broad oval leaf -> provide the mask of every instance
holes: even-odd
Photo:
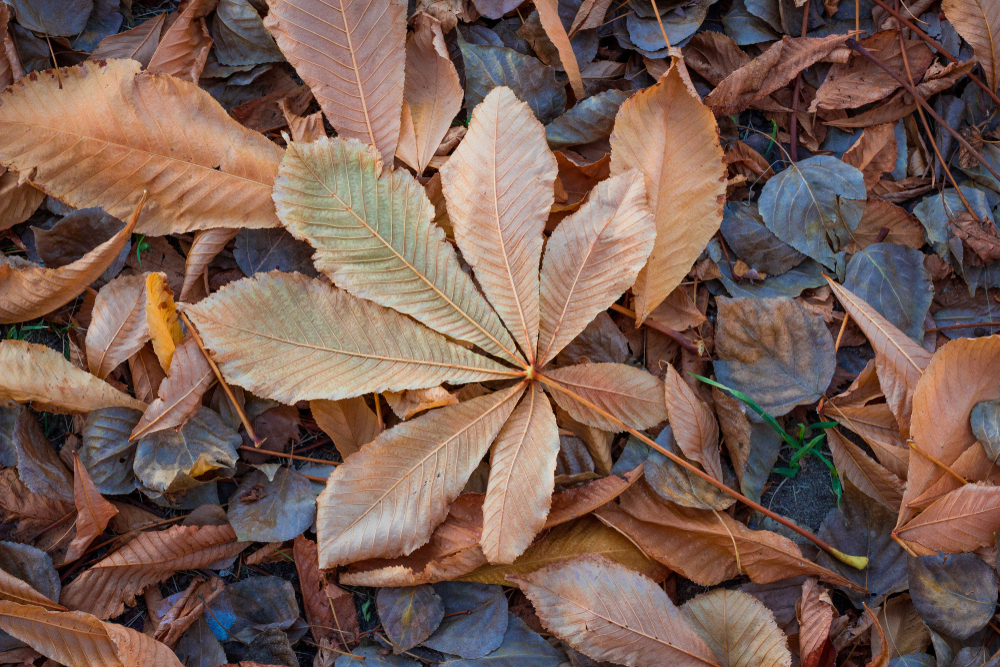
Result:
[[[997,579],[995,569],[982,561],[975,553],[962,553],[944,556],[934,555],[908,559],[908,580],[913,603],[927,625],[933,631],[960,639],[966,639],[984,627],[991,620],[997,601]]]
[[[698,596],[685,603],[681,609],[684,616],[693,629],[708,645],[723,667],[790,667],[792,660],[785,635],[775,622],[773,613],[753,596],[738,590],[719,589]]]
[[[423,646],[446,653],[473,660],[480,658],[499,648],[508,629],[508,608],[504,589],[500,586],[465,582],[441,582],[433,587],[444,603],[445,618],[432,636],[423,642]]]
[[[524,398],[505,423],[492,447],[489,481],[483,508],[483,528],[481,542],[484,554],[491,563],[510,563],[526,549],[545,524],[550,507],[557,460],[560,448],[559,434],[554,413],[547,397],[537,383],[533,383],[526,390]]]
[[[77,368],[58,352],[47,347],[16,340],[0,341],[0,367],[4,368],[4,372],[0,377],[0,400],[11,400],[21,403],[33,402],[47,410],[84,413],[99,408],[115,406],[144,410],[145,404],[123,393],[88,373]]]
[[[312,488],[312,483],[296,470],[286,467],[280,467],[270,482],[262,471],[255,470],[246,475],[230,499],[227,516],[239,539],[243,541],[272,542],[282,542],[293,539],[309,528],[313,523],[315,516],[315,493]]]
[[[645,371],[621,364],[604,363],[596,364],[585,363],[547,371],[544,376],[549,380],[545,383],[553,400],[576,420],[605,431],[618,432],[623,430],[620,425],[592,407],[589,403],[619,419],[629,427],[642,430],[666,420],[667,414],[663,398],[663,383],[656,377]],[[586,404],[565,391],[569,391],[584,399]]]
[[[358,139],[376,147],[386,165],[391,165],[399,136],[403,97],[404,47],[406,31],[406,4],[400,0],[360,0],[336,5],[322,0],[273,0],[264,24],[274,37],[281,51],[313,93],[327,118],[341,136]]]
[[[554,199],[553,186],[557,173],[556,160],[545,143],[543,127],[532,115],[528,106],[519,100],[509,88],[497,87],[474,109],[465,138],[441,170],[443,191],[456,239],[466,261],[473,267],[479,284],[530,362],[534,364],[539,324],[539,265],[543,242],[542,234]]]
[[[53,601],[58,599],[61,588],[59,576],[50,557],[43,550],[24,544],[3,541],[0,545],[0,599],[22,604],[33,605],[56,611],[62,611],[66,609]]]
[[[924,333],[924,322],[933,297],[934,290],[930,275],[923,263],[925,257],[919,250],[892,243],[877,243],[868,246],[855,254],[848,263],[846,277],[843,286],[864,301],[894,325],[916,341],[921,343]]]
[[[814,259],[830,269],[843,268],[843,248],[849,244],[851,232],[857,228],[864,210],[867,194],[861,171],[832,156],[815,156],[792,164],[765,184],[758,204],[760,214],[768,228],[780,239],[802,253]]]
[[[988,0],[943,0],[941,9],[956,30],[973,47],[976,58],[984,70],[986,84],[995,91],[1000,83],[1000,6]]]
[[[431,585],[421,585],[412,587],[396,588],[383,588],[378,591],[376,600],[379,617],[382,622],[388,638],[392,644],[394,652],[399,653],[408,651],[428,638],[439,626],[444,615],[444,604]]]
[[[159,236],[215,226],[242,227],[270,227],[278,224],[269,194],[283,149],[260,134],[242,127],[206,92],[194,85],[165,75],[142,73],[136,60],[88,61],[78,66],[26,77],[0,95],[0,161],[21,171],[33,171],[32,181],[49,194],[79,209],[98,205],[117,218],[128,219],[145,189],[149,193],[142,220],[135,232]]]
[[[157,398],[151,403],[132,432],[130,440],[170,428],[179,428],[199,410],[204,395],[215,380],[214,374],[193,336],[189,334],[174,353],[168,377],[162,381]]]
[[[403,169],[383,174],[377,151],[354,140],[324,139],[306,144],[292,143],[287,151],[276,180],[274,195],[279,217],[291,233],[315,247],[315,266],[339,286],[352,294],[409,315],[437,331],[475,344],[488,352],[513,361],[518,359],[515,344],[485,299],[477,291],[471,278],[463,271],[452,246],[448,244],[441,229],[433,223],[434,211],[421,185]]]
[[[795,300],[784,297],[769,299],[740,298],[736,299],[718,299],[718,328],[716,336],[716,352],[721,360],[713,363],[717,379],[723,384],[747,394],[772,416],[784,415],[797,405],[812,403],[822,397],[832,378],[836,365],[833,340],[821,317],[811,315]]]
[[[133,466],[136,444],[129,441],[129,436],[142,417],[142,412],[124,407],[108,407],[95,410],[88,414],[82,432],[82,440],[77,452],[81,460],[86,466],[97,489],[103,494],[122,495],[130,493],[135,489],[135,480]]]
[[[537,364],[542,367],[550,361],[633,283],[653,247],[656,227],[646,202],[646,194],[642,173],[633,169],[598,184],[582,207],[560,223],[547,242],[540,280],[540,315]]]
[[[234,283],[187,309],[226,379],[260,396],[291,405],[300,400],[348,398],[366,393],[432,387],[444,382],[461,383],[492,379],[509,379],[520,374],[448,341],[444,337],[391,310],[354,297],[345,292],[299,274],[268,273]],[[316,322],[316,328],[303,328],[298,322]]]
[[[709,647],[687,623],[683,615],[653,581],[620,565],[598,556],[584,556],[569,562],[544,568],[531,574],[512,577],[532,603],[544,626],[572,646],[594,660],[637,665],[676,665],[680,667],[719,666]]]
[[[580,101],[564,114],[554,120],[546,126],[546,140],[553,150],[600,140],[610,136],[614,126],[615,118],[621,106],[632,93],[615,89],[611,89],[597,94]]]
[[[138,352],[149,338],[149,329],[146,318],[145,307],[146,300],[145,291],[146,280],[144,275],[119,276],[111,281],[98,292],[94,305],[91,323],[87,330],[86,342],[88,367],[92,374],[103,379],[121,363]]]
[[[779,239],[766,227],[758,211],[758,203],[727,202],[720,230],[726,241],[739,258],[753,268],[770,276],[782,275],[803,262],[806,256]]]
[[[330,475],[326,488],[317,500],[317,524],[320,567],[326,569],[368,558],[384,558],[408,554],[428,541],[434,528],[446,518],[450,504],[455,500],[514,408],[524,389],[523,383],[514,387],[432,412],[391,429],[350,457]]]
[[[611,174],[616,175],[637,167],[643,172],[649,204],[656,224],[656,239],[648,261],[635,284],[637,322],[641,323],[680,283],[713,235],[718,231],[723,215],[726,174],[715,116],[691,93],[675,65],[653,86],[635,94],[623,104],[617,115],[612,136]]]
[[[933,503],[915,518],[897,530],[897,535],[911,544],[920,555],[962,553],[994,544],[996,539],[994,533],[1000,529],[1000,487],[978,483],[965,485],[948,493]]]
[[[212,26],[215,53],[220,64],[235,66],[255,65],[270,62],[281,62],[283,57],[271,36],[267,31],[253,2],[249,0],[221,0],[218,4]]]

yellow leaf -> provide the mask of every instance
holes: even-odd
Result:
[[[164,371],[169,374],[171,363],[176,345],[181,341],[183,337],[178,318],[172,292],[165,282],[165,275],[161,273],[151,273],[146,276],[146,293],[145,311],[147,323],[154,350]]]

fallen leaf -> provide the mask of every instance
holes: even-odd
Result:
[[[180,294],[180,301],[189,301],[198,289],[198,283],[203,280],[204,274],[209,264],[225,247],[235,236],[238,230],[223,227],[207,230],[202,230],[195,232],[194,240],[188,252],[185,264],[184,282]]]
[[[149,329],[146,317],[145,275],[121,276],[111,281],[99,291],[95,301],[91,323],[87,330],[86,344],[88,365],[91,373],[99,378],[105,378],[120,364],[136,354],[149,339]]]
[[[133,388],[137,398],[143,402],[143,409],[158,396],[159,388],[166,376],[162,369],[150,343],[146,343],[140,350],[129,358],[129,369],[133,382]]]
[[[898,148],[895,136],[895,124],[887,123],[866,128],[858,139],[844,155],[842,159],[845,163],[858,169],[863,173],[865,185],[870,189],[881,180],[882,176],[895,170],[898,156]]]
[[[165,284],[164,275],[160,273],[148,273],[146,277],[145,294],[146,298],[145,309],[148,330],[154,350],[162,368],[169,375],[174,351],[183,338],[171,289]]]
[[[58,599],[61,586],[58,575],[49,556],[43,551],[32,546],[5,541],[0,547],[0,599],[23,605],[34,605],[52,611],[65,611],[63,607],[52,600]]]
[[[874,655],[880,653],[882,643],[888,647],[890,659],[911,654],[924,652],[931,643],[930,633],[913,604],[910,595],[906,594],[889,599],[875,616],[884,630],[885,638],[880,638],[876,635],[872,637],[872,649]]]
[[[499,648],[480,659],[467,660],[463,659],[454,660],[448,659],[440,664],[444,667],[482,667],[493,664],[501,664],[513,667],[557,667],[566,663],[566,656],[554,648],[516,616],[508,611],[507,628]]]
[[[472,660],[482,658],[501,646],[508,628],[508,616],[507,601],[502,586],[460,582],[442,582],[432,586],[444,604],[444,618],[436,631],[423,642],[423,646],[462,658]]]
[[[960,639],[966,639],[984,627],[991,620],[997,597],[996,574],[993,567],[986,565],[976,554],[965,553],[945,556],[935,555],[908,558],[908,577],[911,600],[930,630]]]
[[[1000,83],[1000,45],[997,38],[1000,27],[1000,15],[996,6],[980,0],[945,0],[942,4],[942,11],[956,30],[974,49],[976,59],[983,69],[985,82],[994,91]]]
[[[760,500],[766,481],[779,456],[782,442],[781,438],[768,424],[761,422],[750,422],[746,404],[713,386],[712,394],[721,431],[738,479],[742,493],[756,502]]]
[[[755,203],[729,202],[725,207],[720,230],[726,241],[738,257],[755,269],[768,275],[778,276],[785,273],[803,262],[805,255],[778,238],[766,227]]]
[[[214,374],[192,335],[189,334],[175,351],[167,378],[161,383],[157,397],[146,409],[139,423],[135,426],[129,439],[134,440],[147,435],[170,428],[178,429],[199,410],[204,395],[215,380]]]
[[[827,439],[834,465],[842,477],[848,479],[870,498],[889,509],[898,513],[904,490],[904,484],[901,480],[868,456],[863,450],[843,436],[835,429],[826,430]]]
[[[365,402],[363,397],[335,401],[323,400],[310,400],[310,410],[318,426],[332,439],[343,460],[358,451],[365,445],[374,440],[381,433],[381,425],[378,417]]]
[[[396,654],[403,653],[426,640],[439,626],[444,615],[444,604],[431,585],[422,585],[413,587],[379,589],[376,599],[379,617]]]
[[[260,470],[252,471],[243,478],[230,500],[227,517],[235,530],[238,539],[242,541],[273,542],[282,542],[295,538],[311,526],[315,518],[315,496],[310,481],[293,468],[281,466],[270,481]]]
[[[1000,487],[978,483],[964,485],[948,493],[930,505],[914,519],[897,529],[897,535],[909,543],[921,555],[961,553],[994,544],[995,540],[994,533],[1000,529]]]
[[[667,415],[678,445],[686,457],[701,464],[704,470],[717,480],[724,480],[719,455],[719,428],[714,415],[672,366],[668,366],[664,381]]]
[[[610,136],[614,126],[615,118],[621,106],[630,96],[630,92],[611,89],[586,98],[558,117],[546,126],[546,139],[550,148],[554,150],[571,146],[590,143]]]
[[[8,452],[13,455],[13,460],[7,462],[17,466],[19,479],[33,492],[46,497],[72,503],[74,499],[74,488],[73,477],[46,438],[33,414],[27,408],[19,406],[11,426]]]
[[[159,43],[168,14],[164,12],[146,20],[140,23],[133,28],[104,38],[96,48],[92,51],[89,59],[94,60],[129,59],[138,61],[144,68],[148,67],[151,60]]]
[[[282,62],[283,56],[265,26],[252,0],[220,0],[212,24],[212,35],[214,42],[216,56],[221,64],[234,66],[255,65],[270,62]]]
[[[74,453],[74,480],[75,502],[77,510],[76,535],[70,544],[64,562],[71,562],[80,558],[95,538],[101,535],[112,517],[118,513],[117,509],[100,494],[79,458]]]
[[[209,34],[205,18],[218,5],[218,0],[192,0],[179,9],[173,22],[163,33],[147,67],[148,72],[170,75],[195,84],[199,81],[206,64],[213,41]]]
[[[792,659],[784,633],[776,625],[773,613],[752,596],[741,591],[721,589],[699,595],[685,603],[681,608],[684,617],[697,634],[704,640],[723,667],[790,667]]]
[[[565,387],[605,412],[613,415],[631,428],[644,429],[658,424],[666,419],[667,415],[663,397],[663,384],[659,379],[645,371],[621,364],[591,364],[585,363],[545,372],[549,394],[557,404],[578,421],[601,430],[616,432],[623,430],[617,423],[608,419],[600,412],[565,393],[559,387]]]

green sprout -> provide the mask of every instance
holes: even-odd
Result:
[[[137,260],[141,265],[141,253],[147,251],[150,246],[146,239],[146,235],[142,234],[137,235],[136,246],[136,254]]]

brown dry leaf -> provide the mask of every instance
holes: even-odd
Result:
[[[450,504],[460,493],[466,482],[511,413],[524,390],[523,382],[509,389],[435,411],[387,431],[368,446],[351,456],[330,475],[326,488],[317,500],[317,522],[321,568],[325,569],[367,558],[389,558],[410,553],[428,541],[435,527],[445,519]]]
[[[695,392],[683,379],[673,366],[668,365],[664,381],[667,416],[679,447],[686,457],[701,464],[704,470],[717,480],[722,481],[723,476],[719,452],[719,427],[714,414],[708,406],[702,402]]]
[[[939,551],[943,553],[962,553],[995,544],[994,533],[1000,529],[1000,487],[979,483],[965,485],[948,493],[936,501],[914,519],[897,529],[898,536],[906,541],[920,555],[933,555]]]
[[[76,261],[57,268],[45,268],[19,258],[0,256],[0,323],[6,324],[26,321],[49,313],[66,304],[78,296],[114,262],[135,228],[141,209],[141,205],[133,213],[127,225],[110,239],[98,246]]]
[[[141,633],[121,625],[102,622],[90,614],[77,611],[49,611],[37,606],[19,604],[2,599],[0,603],[0,629],[23,641],[40,653],[68,667],[183,667],[171,649]]]
[[[377,148],[387,169],[391,167],[399,136],[404,83],[406,19],[406,4],[400,0],[368,0],[336,5],[320,0],[275,0],[270,2],[265,24],[282,52],[301,78],[310,88],[328,120],[342,137],[358,139]],[[316,29],[325,24],[326,29]]]
[[[418,175],[424,171],[436,152],[461,107],[464,93],[456,70],[448,54],[440,22],[429,14],[419,13],[410,20],[415,29],[408,37],[406,45],[406,70],[402,126],[396,156],[415,170]]]
[[[549,39],[555,47],[558,53],[558,63],[550,63],[558,69],[564,69],[577,100],[584,100],[587,96],[586,91],[570,38],[563,24],[558,11],[559,7],[556,0],[538,0],[535,4],[541,25]]]
[[[333,441],[343,460],[358,451],[365,445],[374,440],[381,433],[381,425],[375,412],[368,406],[363,397],[357,397],[338,401],[320,400],[310,401],[310,410],[317,424]]]
[[[645,371],[621,364],[605,363],[585,363],[545,372],[544,381],[554,401],[575,419],[585,424],[605,431],[618,432],[624,429],[604,415],[559,389],[563,386],[634,429],[647,429],[667,419],[666,408],[663,399],[664,385],[659,379]]]
[[[192,296],[198,291],[199,284],[209,264],[238,233],[238,229],[221,227],[216,229],[202,230],[195,233],[194,240],[187,254],[183,286],[180,295],[180,301],[190,301]]]
[[[136,354],[129,358],[129,369],[133,383],[133,388],[137,398],[146,405],[153,402],[158,394],[160,385],[166,376],[162,369],[150,343],[146,343]]]
[[[204,615],[207,606],[221,594],[225,588],[225,583],[218,577],[213,576],[208,579],[197,575],[159,620],[159,624],[153,636],[158,641],[162,642],[171,648],[175,647],[182,634]],[[150,588],[146,592],[156,591],[156,588]]]
[[[64,611],[65,608],[51,600],[23,580],[5,571],[0,568],[0,600],[10,601],[22,605],[32,605],[53,611]]]
[[[611,139],[611,175],[618,175],[637,167],[643,172],[649,204],[656,224],[656,236],[652,253],[633,286],[637,324],[641,323],[678,286],[721,224],[725,194],[726,173],[715,117],[686,86],[678,69],[673,66],[656,84],[633,95],[620,107]]]
[[[802,596],[796,607],[797,617],[800,625],[799,638],[799,654],[803,667],[817,667],[832,662],[836,654],[829,637],[833,620],[837,613],[834,608],[828,592],[819,585],[818,579],[811,577],[804,582]],[[824,653],[833,654],[826,659]]]
[[[278,225],[270,190],[283,150],[259,133],[247,130],[231,119],[209,94],[194,85],[169,76],[140,73],[140,63],[131,60],[89,61],[76,66],[26,77],[0,95],[0,160],[21,172],[33,172],[32,182],[52,196],[76,208],[100,206],[121,220],[132,214],[144,190],[149,190],[149,198],[136,232],[154,236],[220,226],[258,228]]]
[[[50,498],[34,493],[19,479],[16,468],[8,468],[0,471],[0,513],[5,523],[12,524],[10,539],[26,542],[32,541],[47,528],[71,518],[74,513],[73,505],[54,498]]]
[[[318,552],[316,543],[302,535],[298,535],[293,542],[293,555],[303,597],[303,606],[314,640],[338,641],[345,645],[356,640],[360,630],[356,613],[351,595],[334,584],[327,584],[318,566]]]
[[[792,660],[785,634],[776,624],[774,614],[761,602],[750,594],[737,590],[718,589],[690,599],[681,609],[686,619],[696,632],[709,646],[723,667],[790,667]]]
[[[899,88],[899,83],[881,67],[859,53],[852,53],[850,62],[843,64],[834,64],[816,94],[809,108],[809,112],[813,113],[820,109],[852,109],[883,99]],[[878,32],[871,36],[861,40],[860,44],[905,80],[906,76],[898,29]],[[906,39],[906,62],[915,82],[920,80],[934,59],[929,47],[920,39]]]
[[[172,24],[163,34],[147,66],[147,70],[152,73],[168,74],[183,80],[197,84],[205,66],[213,41],[209,34],[205,18],[218,5],[218,0],[190,0],[179,12]]]
[[[860,448],[848,440],[835,429],[826,431],[833,461],[840,475],[848,479],[869,497],[893,511],[898,512],[903,495],[904,483],[891,472],[872,459]]]
[[[401,392],[385,392],[383,395],[393,412],[402,420],[408,419],[421,412],[440,407],[455,405],[459,402],[457,394],[449,392],[443,387],[439,386],[424,389],[408,390]]]
[[[0,166],[0,231],[8,229],[28,219],[44,200],[45,194],[26,180],[23,180],[17,172],[9,170],[4,170]]]
[[[479,545],[483,519],[482,508],[484,495],[467,493],[459,496],[452,505],[445,520],[435,528],[427,544],[408,555],[397,559],[373,559],[352,564],[347,572],[341,575],[341,582],[347,585],[370,586],[413,586],[456,578],[469,573],[488,562]]]
[[[214,373],[197,344],[193,336],[189,334],[177,349],[167,377],[160,385],[157,398],[146,409],[139,423],[135,426],[129,439],[133,440],[151,433],[169,428],[179,428],[201,408],[203,396],[215,380]]]
[[[736,43],[732,38],[721,33],[709,31],[694,35],[683,48],[684,60],[688,68],[695,71],[715,87],[733,72],[749,63],[751,59]]]
[[[531,574],[510,577],[532,602],[544,627],[593,660],[636,665],[668,664],[683,667],[700,667],[720,665],[711,650],[687,622],[665,593],[649,579],[618,564],[597,556],[584,556],[568,562],[543,568]]]
[[[866,187],[870,187],[880,180],[884,173],[894,171],[897,154],[897,147],[894,135],[895,124],[889,123],[865,128],[860,137],[843,156],[843,162],[855,167],[863,173]]]
[[[786,86],[802,70],[825,58],[836,48],[846,41],[848,35],[834,35],[818,38],[795,38],[785,35],[782,40],[771,45],[766,51],[726,77],[703,101],[718,115],[739,113],[755,102]]]
[[[991,263],[1000,257],[1000,243],[995,226],[991,220],[981,221],[975,218],[967,211],[957,211],[950,220],[955,236],[962,240],[967,247],[972,249],[982,262]]]
[[[775,174],[774,169],[764,157],[751,147],[741,141],[737,141],[733,147],[726,150],[724,159],[724,163],[730,166],[736,175],[742,175],[750,181],[762,183],[766,181]]]
[[[806,559],[791,540],[770,531],[753,531],[724,513],[686,508],[662,500],[644,480],[632,486],[619,497],[620,507],[612,503],[598,510],[596,514],[601,520],[621,531],[652,557],[687,578],[701,585],[712,586],[744,573],[757,583],[771,583],[787,577],[806,574],[816,576],[832,584],[856,590],[856,586],[841,576]]]
[[[929,630],[916,610],[908,593],[888,600],[875,616],[884,630],[885,638],[872,637],[872,646],[873,654],[881,653],[881,645],[888,645],[890,659],[909,654],[925,652],[931,641]]]
[[[5,88],[25,74],[22,67],[15,47],[8,31],[8,24],[10,20],[10,9],[5,4],[0,10],[0,88]]]
[[[110,554],[88,569],[61,591],[61,602],[70,608],[88,612],[105,619],[119,615],[130,602],[148,586],[164,581],[178,571],[206,567],[219,560],[232,557],[241,552],[248,544],[238,542],[233,527],[226,525],[172,526],[162,531],[142,533],[117,551]]]
[[[0,367],[4,368],[4,372],[0,377],[0,400],[11,400],[21,403],[34,402],[38,408],[50,411],[85,413],[103,407],[118,406],[144,410],[145,404],[121,392],[90,374],[77,368],[60,353],[47,347],[16,340],[0,341]]]
[[[895,417],[887,404],[879,403],[859,407],[848,405],[841,407],[833,402],[828,402],[826,414],[860,436],[872,449],[880,463],[898,478],[905,480],[909,464],[910,450],[900,433]]]
[[[847,252],[857,252],[859,244],[861,249],[875,243],[883,227],[889,230],[883,241],[889,243],[895,243],[919,249],[926,243],[924,229],[917,219],[901,207],[886,201],[872,198],[868,200],[864,213],[857,229],[853,232],[851,244],[847,248]]]
[[[69,546],[64,562],[69,563],[80,558],[95,538],[102,534],[111,518],[118,513],[117,508],[105,499],[97,490],[86,469],[74,452],[74,490],[77,513],[75,537]]]
[[[642,477],[644,467],[640,467],[625,474],[624,478],[614,475],[586,482],[577,486],[553,495],[551,506],[543,528],[551,528],[579,518],[612,501]]]
[[[528,105],[520,101],[508,87],[496,87],[473,111],[467,135],[442,169],[442,185],[456,239],[465,259],[475,270],[479,284],[530,363],[534,363],[539,329],[539,266],[543,242],[542,232],[554,199],[553,186],[557,173],[557,162],[546,144],[544,127],[537,120]]]
[[[172,292],[165,282],[165,275],[161,273],[148,273],[146,277],[145,294],[146,298],[145,311],[148,328],[154,351],[164,371],[169,374],[173,355],[177,345],[181,342],[183,336],[177,314]]]
[[[611,4],[611,0],[583,0],[571,25],[569,32],[571,38],[577,34],[580,30],[597,29],[603,25],[606,13]]]
[[[842,286],[827,278],[829,284],[848,314],[869,340],[876,354],[876,370],[882,390],[904,436],[910,432],[910,418],[917,384],[931,360],[931,354],[907,335],[892,324],[868,304]]]
[[[962,454],[977,442],[970,425],[971,410],[979,402],[997,397],[1000,393],[1000,376],[994,370],[1000,362],[1000,337],[952,340],[937,351],[917,385],[913,398],[913,417],[911,433],[915,449],[926,453],[945,465],[954,465]],[[906,524],[915,513],[907,506],[947,473],[916,451],[910,456],[906,490],[897,528]]]
[[[483,507],[482,549],[490,563],[509,564],[521,555],[544,525],[551,505],[551,490],[554,484],[556,464],[560,446],[558,429],[552,407],[543,390],[535,382],[526,389],[524,398],[502,427],[491,450],[489,483]]]
[[[87,360],[90,372],[99,378],[104,379],[121,363],[136,354],[150,338],[145,309],[145,287],[146,279],[143,274],[116,278],[104,286],[97,294],[86,338]]]
[[[318,111],[307,116],[300,116],[291,109],[288,98],[282,98],[278,103],[292,136],[293,142],[308,143],[326,136],[326,132],[323,123],[322,111]]]
[[[677,331],[684,331],[691,328],[695,328],[706,322],[707,318],[694,301],[686,287],[678,286],[667,297],[647,318]]]
[[[977,60],[983,69],[985,82],[992,90],[996,90],[1000,82],[1000,6],[988,0],[943,0],[941,9],[959,34],[972,46]]]
[[[164,12],[141,23],[132,29],[107,37],[100,42],[90,55],[89,60],[130,59],[138,61],[144,68],[148,66],[159,43],[168,14]]]

